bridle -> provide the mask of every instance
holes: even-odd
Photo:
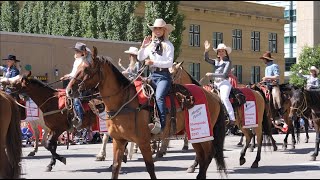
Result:
[[[176,81],[174,80],[180,79],[181,81],[182,70],[183,72],[183,68],[181,65],[179,68],[175,68],[177,72],[173,75],[172,80],[174,82]]]
[[[296,110],[299,112],[296,112],[297,115],[301,117],[302,116],[307,119],[308,119],[304,114],[304,113],[308,108],[306,97],[305,92],[303,92],[303,99],[301,105],[298,107],[294,107],[292,106],[291,105],[290,110]],[[301,110],[302,109],[304,110]]]

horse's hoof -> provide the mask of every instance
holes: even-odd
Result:
[[[61,162],[66,165],[66,158],[64,157],[62,157]]]
[[[246,161],[246,159],[244,158],[240,158],[240,166],[244,164]]]
[[[127,155],[123,155],[123,159],[122,159],[124,163],[127,163]]]
[[[52,167],[50,166],[48,166],[45,172],[51,172],[52,171]]]
[[[105,161],[105,157],[99,156],[97,156],[96,159],[96,161]]]
[[[274,151],[277,151],[277,146],[274,146]]]
[[[194,173],[195,171],[195,167],[191,167],[193,166],[189,167],[187,170],[187,173]]]
[[[157,153],[156,158],[161,158],[165,155],[163,153]]]
[[[258,162],[254,162],[251,167],[252,168],[258,168]]]
[[[243,147],[243,145],[240,141],[237,145],[237,147]]]
[[[287,145],[283,145],[283,150],[287,150]]]
[[[295,149],[295,145],[292,145],[292,149]]]
[[[311,161],[316,161],[316,156],[312,155],[311,157]]]
[[[30,156],[35,156],[35,152],[31,152],[27,155]]]
[[[308,139],[305,139],[305,143],[308,143]]]
[[[137,153],[138,151],[138,149],[134,149],[134,153]]]
[[[254,147],[251,147],[250,150],[250,152],[253,152],[254,151]]]
[[[188,150],[188,146],[184,146],[182,149],[182,152],[187,152]]]

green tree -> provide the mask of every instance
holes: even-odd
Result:
[[[17,1],[5,1],[1,6],[1,17],[0,26],[0,30],[5,31],[13,32],[17,32],[18,31],[19,17],[19,5]]]
[[[46,9],[45,7],[46,11],[46,19],[45,34],[51,35],[52,34],[52,30],[54,25],[54,21],[56,13],[55,12],[55,7],[56,1],[48,1],[47,4]]]
[[[97,36],[100,39],[105,39],[106,37],[106,31],[105,27],[106,21],[105,23],[106,17],[107,3],[104,1],[96,1],[97,5]]]
[[[293,84],[300,87],[304,87],[306,85],[306,81],[302,78],[297,75],[300,70],[302,70],[302,74],[309,74],[309,69],[311,66],[315,66],[318,68],[320,68],[320,43],[318,46],[314,47],[315,48],[305,46],[299,56],[299,62],[298,64],[294,64],[291,68],[292,73],[290,77],[290,84]]]
[[[57,1],[54,7],[52,12],[54,16],[53,15],[52,23],[53,21],[51,34],[54,35],[66,36],[70,35],[70,31],[69,29],[71,20],[71,16],[70,13],[72,12],[71,7],[71,2],[69,1]]]
[[[171,24],[175,27],[175,29],[171,34],[169,38],[170,40],[173,44],[175,48],[174,57],[174,61],[178,58],[181,51],[182,35],[185,28],[183,24],[184,20],[184,15],[180,14],[178,11],[179,1],[149,1],[145,2],[145,17],[144,30],[144,36],[149,35],[151,34],[151,30],[148,28],[147,23],[152,25],[154,21],[158,18],[162,18],[166,23]]]
[[[126,39],[127,41],[131,41],[138,42],[143,40],[143,17],[135,16],[133,13],[130,18],[130,20],[128,24],[126,30],[127,28]]]
[[[79,12],[79,4],[76,4],[76,3],[71,6],[72,9],[71,12],[70,32],[70,36],[79,37],[80,37],[83,32],[81,28],[80,29]]]
[[[79,13],[80,27],[83,31],[82,32],[81,37],[92,38],[97,38],[97,21],[96,16],[97,18],[96,9],[96,2],[94,1],[81,1],[80,4]]]

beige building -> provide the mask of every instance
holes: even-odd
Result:
[[[203,44],[206,39],[215,47],[221,42],[233,48],[230,57],[235,67],[235,73],[241,83],[259,82],[264,75],[264,70],[265,66],[259,58],[265,51],[271,51],[276,63],[280,65],[280,71],[284,72],[284,57],[283,42],[284,32],[283,28],[285,21],[283,17],[284,8],[245,2],[225,1],[227,2],[193,1],[181,1],[179,11],[185,15],[184,25],[186,28],[183,34],[182,50],[177,61],[184,61],[185,68],[198,80],[204,76],[206,72],[212,72],[214,67],[203,60],[203,56],[204,48]],[[26,34],[1,32],[0,46],[1,46],[0,54],[2,58],[11,53],[15,54],[22,61],[23,67],[27,64],[32,65],[34,75],[48,76],[48,82],[53,82],[65,74],[70,72],[72,68],[73,58],[73,51],[69,48],[79,41],[86,43],[89,47],[96,46],[100,55],[107,55],[113,58],[114,62],[118,62],[118,58],[127,59],[127,55],[122,52],[132,46],[140,47],[140,43],[90,39],[84,38],[62,37],[43,35]],[[142,2],[135,13],[144,16],[144,6]],[[209,56],[215,57],[213,49]],[[55,75],[55,69],[58,69],[58,76]],[[283,82],[283,73],[281,73],[281,82]]]

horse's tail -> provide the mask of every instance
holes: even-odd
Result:
[[[15,179],[20,177],[21,173],[21,167],[20,165],[22,153],[22,135],[20,125],[20,115],[17,104],[12,100],[11,101],[11,118],[6,138],[6,145],[8,157],[11,167],[11,174],[10,176]]]
[[[223,108],[222,109],[223,105],[220,101],[220,110],[218,118],[216,123],[213,129],[213,134],[214,138],[213,142],[213,146],[215,154],[214,157],[216,162],[217,168],[220,174],[224,173],[225,174],[227,173],[226,168],[226,164],[224,158],[224,154],[223,150],[225,137],[225,127],[226,129],[225,120],[225,116]]]

